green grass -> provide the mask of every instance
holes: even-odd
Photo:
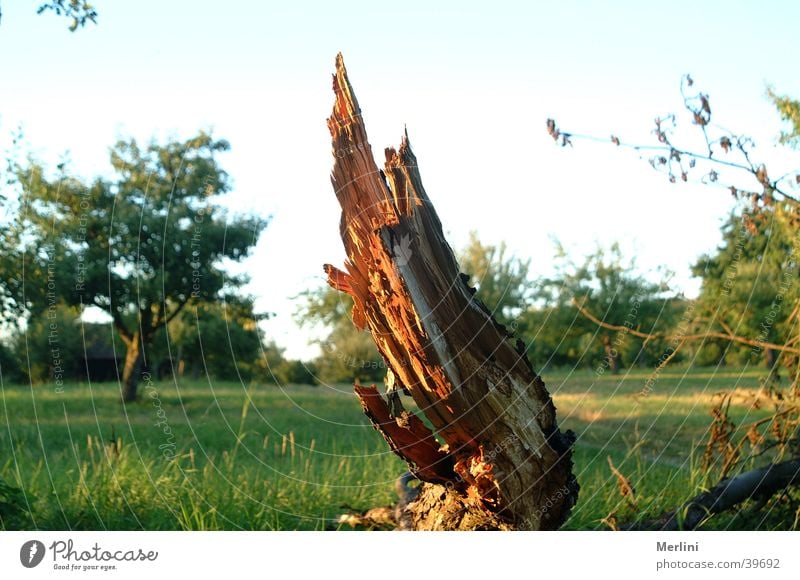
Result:
[[[4,385],[0,398],[0,478],[22,489],[28,512],[0,523],[8,528],[39,529],[255,530],[336,528],[335,519],[345,508],[364,509],[394,502],[393,479],[406,468],[369,425],[349,387],[280,387],[184,381],[179,387],[169,382],[141,386],[141,401],[122,409],[117,384],[67,384],[60,393],[51,385],[33,387]],[[709,423],[710,394],[726,389],[757,389],[758,373],[664,372],[646,397],[638,396],[648,374],[596,377],[590,372],[549,374],[544,377],[557,405],[561,426],[576,431],[575,470],[582,488],[579,502],[565,528],[570,529],[608,529],[601,520],[613,512],[620,520],[657,515],[680,504],[705,483],[694,459]],[[792,528],[797,524],[784,514],[773,514],[766,521],[750,522],[725,516],[710,521],[710,528]],[[634,512],[620,496],[607,462],[608,455],[637,489],[638,511]],[[734,404],[735,415],[759,417],[744,405]]]

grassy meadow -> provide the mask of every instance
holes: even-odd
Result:
[[[393,481],[405,467],[369,425],[349,387],[268,386],[184,381],[179,385],[167,381],[140,385],[142,400],[122,408],[117,384],[66,384],[62,387],[3,385],[1,394],[0,479],[23,490],[26,511],[2,522],[7,529],[288,530],[337,529],[336,516],[349,509],[361,510],[394,502]],[[648,394],[642,392],[649,374],[641,371],[596,377],[590,370],[543,374],[556,403],[562,428],[573,429],[578,437],[574,459],[582,494],[565,529],[608,529],[607,521],[653,517],[679,505],[704,485],[715,484],[697,468],[710,419],[713,393],[734,390],[743,395],[758,388],[759,372],[664,370]],[[724,515],[708,521],[707,529],[792,529],[798,526],[794,514],[771,512],[754,522],[743,516]],[[608,457],[636,488],[636,509],[620,496]],[[732,416],[756,419],[767,412],[751,409],[744,396],[733,399]]]

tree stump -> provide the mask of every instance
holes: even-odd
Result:
[[[474,294],[443,234],[441,223],[423,186],[418,166],[406,133],[398,149],[386,148],[384,170],[378,168],[372,155],[360,109],[339,54],[333,84],[335,103],[329,122],[335,161],[331,180],[342,211],[340,232],[347,256],[343,270],[325,264],[329,284],[354,298],[353,324],[369,331],[387,364],[388,400],[373,386],[355,386],[364,411],[395,453],[406,460],[413,475],[424,482],[415,500],[404,506],[403,518],[409,528],[421,530],[512,529],[539,530],[557,529],[565,520],[577,498],[578,486],[572,471],[571,449],[574,434],[558,430],[555,407],[543,382],[527,360],[524,344],[497,322]],[[416,415],[401,409],[399,390],[409,393],[434,430]],[[479,154],[470,148],[464,155]]]

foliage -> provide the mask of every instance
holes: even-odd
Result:
[[[27,322],[24,330],[16,333],[14,337],[14,349],[24,380],[32,385],[52,381],[59,385],[65,380],[73,380],[82,375],[82,359],[84,352],[84,341],[79,319],[80,313],[77,308],[58,304]]]
[[[314,341],[319,345],[321,353],[313,362],[313,368],[319,383],[334,383],[360,381],[371,382],[381,382],[386,374],[386,366],[371,337],[367,332],[357,330],[351,320],[353,303],[350,297],[327,286],[320,288],[306,291],[300,295],[301,303],[295,317],[300,325],[322,327],[328,331],[327,337]]]
[[[172,321],[190,302],[195,306],[227,299],[229,303],[248,277],[227,272],[226,261],[239,261],[250,253],[267,221],[254,216],[232,219],[214,200],[231,188],[227,175],[218,164],[217,155],[229,149],[228,143],[201,132],[194,138],[160,145],[154,142],[144,147],[132,140],[118,142],[111,150],[112,178],[99,177],[88,184],[67,175],[64,167],[57,178],[48,178],[42,165],[33,161],[16,166],[17,179],[24,194],[23,223],[32,250],[28,254],[33,262],[24,285],[28,296],[47,286],[48,300],[28,300],[24,306],[33,314],[44,310],[48,302],[57,298],[72,306],[95,306],[108,313],[128,350],[124,374],[128,395],[135,399],[138,368],[157,331]]]
[[[711,123],[712,116],[709,95],[692,91],[693,79],[687,75],[680,86],[685,108],[703,137],[704,151],[691,150],[676,143],[677,115],[656,118],[655,134],[659,145],[629,145],[613,134],[611,144],[651,154],[650,163],[656,169],[664,172],[672,183],[685,182],[699,173],[701,183],[714,186],[724,183],[734,198],[746,203],[723,226],[723,243],[714,254],[703,256],[694,267],[694,273],[702,278],[703,285],[690,341],[685,334],[677,349],[685,342],[693,343],[694,354],[707,361],[710,355],[720,364],[731,360],[749,363],[762,354],[770,371],[760,379],[759,390],[743,395],[748,412],[769,408],[771,414],[756,420],[731,416],[731,404],[736,393],[729,388],[719,394],[711,409],[712,423],[708,428],[702,470],[708,484],[712,473],[719,479],[749,468],[800,456],[800,347],[800,276],[797,268],[800,257],[800,199],[797,194],[800,169],[774,171],[773,161],[757,160],[753,139]],[[778,141],[796,149],[800,141],[800,102],[768,89],[767,94],[790,129],[783,131]],[[563,146],[583,137],[563,132],[551,118],[547,120],[548,133]],[[789,491],[778,498],[780,511],[794,512],[797,523],[798,501]],[[788,382],[783,384],[775,370],[781,361],[787,370]],[[707,338],[713,338],[708,352],[704,353]]]
[[[698,302],[706,313],[710,324],[716,325],[740,335],[756,338],[763,343],[783,344],[797,331],[794,308],[800,298],[800,273],[796,264],[800,259],[800,241],[795,230],[790,223],[792,208],[784,202],[760,208],[743,207],[740,212],[733,212],[723,227],[723,242],[715,253],[701,257],[693,268],[694,275],[702,279],[701,293]],[[731,348],[735,363],[763,360],[771,368],[776,362],[775,351],[761,346]]]
[[[36,9],[37,14],[52,12],[58,16],[63,16],[71,21],[68,29],[72,32],[83,27],[89,22],[96,23],[98,14],[94,7],[85,0],[50,0],[40,5]],[[3,13],[0,10],[0,19]]]
[[[568,259],[562,249],[557,253],[560,257],[555,275],[539,282],[536,297],[540,307],[527,311],[527,338],[531,344],[531,351],[534,361],[541,364],[586,364],[596,369],[599,375],[607,371],[615,372],[622,366],[650,364],[660,353],[664,346],[655,342],[646,350],[642,340],[625,331],[616,331],[599,327],[579,314],[578,306],[586,309],[603,321],[631,330],[669,327],[674,324],[682,305],[681,300],[670,295],[666,281],[651,282],[636,271],[635,261],[626,262],[617,243],[606,250],[600,247],[579,264]]]
[[[470,284],[476,287],[478,297],[501,324],[511,327],[526,307],[532,295],[532,288],[529,278],[529,270],[530,260],[521,260],[513,256],[508,256],[505,242],[495,245],[484,244],[479,239],[476,231],[472,231],[468,244],[459,255],[459,263],[462,271],[470,277]]]
[[[18,360],[15,355],[14,351],[1,341],[0,344],[0,383],[5,381],[12,382],[19,382],[24,380],[22,371]]]
[[[52,0],[37,7],[37,14],[41,14],[45,12],[52,12],[59,16],[63,16],[72,20],[68,30],[73,32],[80,27],[84,27],[89,22],[95,23],[98,15],[93,6],[84,0]]]
[[[776,107],[782,120],[788,123],[790,127],[788,131],[782,131],[780,138],[780,142],[796,149],[800,144],[800,101],[791,98],[787,96],[778,95],[772,88],[768,88],[767,95]]]
[[[247,382],[259,376],[259,363],[262,345],[258,322],[265,319],[267,315],[255,313],[253,299],[247,296],[228,296],[217,302],[202,302],[184,309],[168,327],[161,329],[154,339],[150,351],[148,364],[160,374],[170,370],[181,376],[186,368],[194,377],[205,376],[217,379],[236,380]],[[170,361],[176,362],[171,369]]]
[[[318,381],[318,373],[314,363],[291,359],[287,359],[284,355],[284,350],[276,345],[273,340],[264,345],[262,356],[259,360],[260,376],[264,377],[264,380],[281,386],[294,385],[315,385]]]
[[[0,530],[7,529],[18,529],[30,516],[28,508],[28,501],[35,498],[26,498],[25,493],[20,489],[9,484],[0,476]]]

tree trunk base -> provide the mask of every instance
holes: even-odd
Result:
[[[470,501],[461,494],[443,485],[426,483],[422,485],[419,494],[415,500],[407,505],[403,512],[399,528],[420,531],[439,531],[508,530],[513,529],[510,525],[495,514],[486,510],[480,502]],[[404,528],[402,523],[409,527]]]
[[[510,530],[514,529],[509,523],[485,508],[480,500],[469,500],[451,486],[428,483],[422,483],[417,487],[412,487],[408,484],[416,478],[408,471],[398,479],[395,486],[400,499],[396,505],[373,508],[363,512],[352,512],[344,514],[338,518],[338,524],[369,529],[388,529],[402,531],[457,531]]]

